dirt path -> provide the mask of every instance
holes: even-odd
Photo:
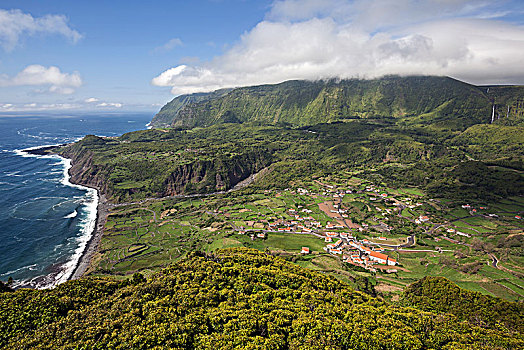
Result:
[[[360,228],[360,225],[354,223],[348,218],[343,218],[340,213],[336,212],[338,213],[331,212],[331,210],[337,210],[334,206],[333,202],[329,201],[327,201],[318,204],[320,210],[324,212],[327,216],[336,220],[341,225],[343,225],[351,229],[356,229]]]

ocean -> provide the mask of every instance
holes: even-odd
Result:
[[[69,183],[67,170],[70,165],[68,160],[55,156],[37,156],[25,154],[22,149],[73,142],[89,134],[101,136],[115,136],[128,132],[147,128],[146,124],[151,120],[153,114],[109,114],[87,115],[76,114],[60,115],[24,115],[0,116],[0,280],[5,281],[12,277],[15,287],[47,288],[67,280],[72,273],[92,233],[95,223],[98,197],[95,190]]]

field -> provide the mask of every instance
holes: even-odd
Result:
[[[437,204],[413,189],[396,190],[353,176],[346,178],[340,175],[302,183],[284,190],[242,191],[230,194],[147,201],[140,204],[116,206],[108,218],[100,252],[90,270],[96,274],[127,275],[141,270],[147,274],[161,268],[195,250],[212,251],[218,249],[244,246],[280,256],[304,267],[325,272],[361,289],[376,288],[376,292],[388,299],[396,300],[404,287],[426,276],[443,276],[468,289],[510,300],[520,300],[524,297],[522,260],[511,242],[522,233],[520,220],[505,214],[524,210],[522,202],[515,198],[491,204],[486,209],[474,211],[441,202]],[[342,260],[347,255],[334,255],[326,251],[325,227],[337,224],[342,226],[329,229],[338,234],[348,232],[354,240],[385,249],[385,253],[399,262],[399,267],[388,268],[379,266],[371,270]],[[499,268],[493,267],[491,253],[499,257]],[[423,215],[429,215],[431,222],[416,222]],[[309,248],[309,254],[301,254],[303,246]],[[415,244],[409,245],[408,236],[413,236]],[[497,217],[488,215],[496,212]],[[331,244],[337,243],[338,237]]]

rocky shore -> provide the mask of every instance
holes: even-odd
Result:
[[[99,201],[97,207],[97,213],[95,229],[86,247],[73,272],[69,278],[69,280],[77,279],[83,276],[89,269],[91,260],[99,248],[99,245],[103,234],[103,230],[112,204],[109,203],[105,196],[99,192]]]
[[[24,149],[23,152],[27,153],[28,154],[40,156],[49,155],[53,154],[53,151],[57,148],[62,147],[68,145],[66,144],[56,144],[58,145],[42,146],[36,146],[38,147]]]

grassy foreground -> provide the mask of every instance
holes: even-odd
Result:
[[[499,308],[498,321],[493,319],[486,308],[502,301],[496,299],[475,303],[480,319],[487,322],[475,324],[445,310],[433,313],[386,303],[354,290],[339,280],[298,266],[255,250],[239,248],[219,251],[213,254],[195,253],[147,279],[138,273],[128,280],[118,282],[112,279],[87,278],[65,283],[52,290],[22,290],[0,293],[0,348],[7,349],[233,349],[482,349],[516,349],[524,346],[522,335],[522,304],[506,303],[511,308]],[[405,301],[411,306],[418,307],[414,298]],[[506,320],[515,321],[519,324],[504,325]],[[467,294],[462,296],[465,300],[472,297]],[[444,294],[447,288],[437,288]]]

